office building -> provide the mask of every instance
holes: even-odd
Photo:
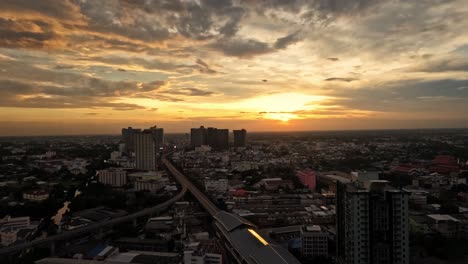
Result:
[[[141,133],[135,135],[135,165],[136,169],[153,171],[156,170],[156,145],[153,138],[153,134],[149,133]]]
[[[355,182],[349,183],[337,182],[337,255],[339,263],[354,264],[409,264],[409,259],[408,208],[408,193],[404,191],[392,189],[387,185],[388,181],[381,181],[377,180],[366,182],[364,187]]]
[[[98,173],[98,181],[101,183],[115,187],[120,187],[124,186],[127,182],[127,172],[124,170],[120,168],[107,168],[109,169],[99,170]]]
[[[317,225],[311,226],[305,226],[301,228],[301,243],[302,241],[301,253],[303,257],[309,257],[328,256],[328,232],[322,231],[321,227]]]
[[[244,147],[246,146],[247,138],[247,131],[244,129],[240,129],[242,130],[233,130],[233,143],[234,147]]]
[[[135,135],[141,133],[141,129],[135,129],[131,127],[127,127],[129,128],[123,128],[122,131],[122,139],[125,145],[124,150],[126,153],[133,152],[135,151]]]
[[[199,147],[203,145],[206,145],[206,129],[202,126],[199,127],[201,128],[192,128],[191,131],[190,138],[191,146],[194,147]]]

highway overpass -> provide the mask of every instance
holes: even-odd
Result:
[[[229,251],[231,258],[240,264],[299,264],[300,262],[285,249],[270,242],[257,233],[257,228],[250,222],[240,217],[221,210],[218,208],[168,160],[165,156],[162,161],[171,173],[181,185],[186,187],[213,218],[217,235],[224,244],[225,248]]]
[[[0,256],[10,255],[21,251],[39,246],[51,246],[53,250],[55,246],[55,242],[62,241],[86,234],[101,230],[101,229],[123,223],[132,221],[138,218],[158,213],[164,210],[169,206],[182,198],[185,194],[187,190],[186,186],[182,185],[182,188],[180,192],[169,200],[166,201],[158,205],[131,214],[101,222],[94,223],[83,227],[68,231],[55,235],[44,238],[33,240],[33,241],[17,245],[6,247],[0,249]]]

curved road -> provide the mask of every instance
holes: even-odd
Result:
[[[194,185],[168,160],[164,157],[162,161],[166,167],[171,173],[178,181],[181,185],[187,187],[189,191],[190,191],[206,210],[211,216],[215,216],[219,211],[220,213],[220,209],[216,206]]]
[[[78,236],[82,234],[89,233],[96,230],[106,227],[130,221],[137,218],[144,216],[153,214],[158,212],[177,201],[183,197],[187,190],[187,186],[181,183],[183,189],[175,196],[169,200],[162,203],[156,206],[144,209],[144,210],[128,215],[116,218],[103,222],[94,223],[84,227],[68,231],[63,233],[21,244],[0,249],[0,256],[6,255],[21,251],[26,249],[35,247],[41,245],[52,243],[56,241],[64,240]]]

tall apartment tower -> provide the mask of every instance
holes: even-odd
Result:
[[[368,181],[365,186],[360,186],[356,183],[345,183],[337,182],[337,191],[336,195],[337,203],[337,252],[339,263],[350,264],[409,264],[409,258],[408,205],[408,193],[390,188],[387,181]]]
[[[206,136],[207,132],[205,128],[202,126],[199,127],[201,128],[192,128],[191,131],[190,138],[191,146],[194,147],[198,147],[206,144]]]
[[[229,130],[227,129],[216,129],[216,135],[214,147],[218,149],[227,149],[229,146]]]
[[[198,147],[202,145],[208,145],[216,149],[225,149],[229,147],[229,129],[219,129],[211,127],[205,128],[204,126],[200,126],[200,128],[191,128],[191,147]]]
[[[164,143],[164,129],[162,128],[158,128],[157,126],[153,126],[152,128],[146,129],[145,130],[146,133],[151,133],[153,137],[154,143],[155,141],[156,152],[158,152],[161,146],[162,147]]]
[[[124,151],[128,153],[129,152],[134,152],[135,150],[135,135],[141,133],[141,129],[135,129],[131,127],[127,127],[129,128],[122,128],[122,139],[125,145]]]
[[[156,145],[152,133],[143,132],[135,135],[135,164],[137,169],[144,170],[148,170],[152,171],[156,170]]]
[[[244,129],[240,129],[242,130],[233,130],[234,140],[234,146],[237,147],[244,147],[246,146],[247,136],[247,131]]]

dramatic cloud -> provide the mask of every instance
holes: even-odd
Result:
[[[466,119],[468,83],[468,7],[465,0],[384,1],[380,0],[327,0],[319,1],[297,0],[77,0],[2,0],[0,6],[0,121],[16,118],[23,121],[69,119],[73,121],[103,119],[102,126],[119,118],[123,123],[137,119],[141,121],[157,118],[162,122],[199,121],[206,119],[215,122],[223,119],[224,124],[243,125],[247,128],[278,129],[315,129],[314,125],[337,128],[340,124],[375,127],[371,123],[385,124],[384,120],[392,120],[393,124],[430,126],[430,120],[438,120],[437,124],[457,124]],[[313,119],[322,119],[321,123],[314,123]],[[340,120],[335,127],[333,120]]]
[[[333,77],[325,79],[325,81],[333,81],[346,82],[350,82],[355,81],[358,79],[350,78],[344,78],[336,77]]]

